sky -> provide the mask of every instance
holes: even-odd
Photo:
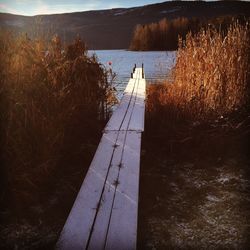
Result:
[[[155,3],[164,2],[159,0],[74,0],[68,1],[64,0],[58,1],[60,0],[0,0],[0,12],[32,16],[32,15],[61,13],[83,11],[90,10],[107,9],[111,8],[130,7],[138,6]]]

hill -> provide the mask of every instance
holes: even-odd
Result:
[[[128,48],[131,40],[134,27],[138,24],[145,24],[158,21],[165,17],[169,19],[174,19],[180,17],[188,17],[186,18],[196,17],[202,19],[208,19],[222,16],[235,15],[239,15],[250,16],[250,2],[230,1],[208,2],[197,1],[199,2],[191,2],[173,1],[139,7],[129,8],[122,8],[102,10],[70,13],[49,15],[27,16],[16,15],[4,13],[0,13],[0,27],[10,29],[16,32],[26,32],[30,37],[38,36],[47,38],[56,33],[62,37],[63,41],[67,42],[71,40],[78,34],[86,41],[89,49],[120,49]]]

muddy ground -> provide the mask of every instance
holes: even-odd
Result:
[[[140,187],[139,220],[139,226],[138,245],[139,249],[250,249],[250,180],[249,176],[250,158],[248,154],[249,138],[249,125],[236,130],[234,126],[229,128],[224,126],[228,122],[202,128],[184,128],[182,133],[179,137],[174,133],[163,135],[158,132],[145,134],[143,140]],[[169,145],[174,141],[174,145]]]

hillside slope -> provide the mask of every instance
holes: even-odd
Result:
[[[223,1],[215,2],[185,2],[178,1],[174,2],[167,2],[132,8],[124,8],[92,11],[47,15],[40,15],[32,17],[0,13],[0,27],[7,28],[17,31],[26,32],[31,36],[38,35],[48,38],[51,34],[56,33],[60,35],[65,42],[73,39],[78,33],[87,43],[89,48],[94,49],[115,49],[128,48],[132,35],[133,30],[136,24],[144,24],[158,21],[165,17],[171,19],[179,17],[197,17],[202,19],[206,19],[220,16],[233,15],[239,15],[250,16],[250,2],[231,1],[227,2]]]

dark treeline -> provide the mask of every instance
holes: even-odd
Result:
[[[178,47],[178,38],[185,39],[185,37],[188,32],[197,33],[202,27],[206,27],[211,24],[215,29],[225,30],[229,26],[236,17],[228,16],[220,17],[208,20],[201,20],[197,18],[190,18],[190,19],[182,17],[176,19],[170,20],[165,18],[159,21],[159,22],[142,25],[140,24],[136,25],[130,45],[130,50],[138,50],[142,51],[153,50],[176,50]],[[244,22],[244,17],[237,17],[237,19]]]

